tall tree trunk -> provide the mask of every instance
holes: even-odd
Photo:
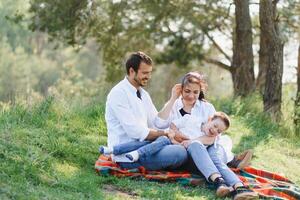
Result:
[[[258,76],[256,80],[256,88],[263,96],[265,86],[266,76],[268,64],[268,45],[266,36],[265,32],[261,32],[260,37],[260,41],[259,60],[259,71]]]
[[[252,92],[255,86],[254,67],[253,55],[252,42],[252,27],[251,20],[249,12],[249,0],[235,0],[235,16],[236,22],[235,35],[233,43],[233,61],[232,65],[233,67],[232,74],[234,89],[234,94],[237,96],[245,96]]]
[[[276,7],[278,0],[261,0],[260,3],[259,13],[261,32],[264,36],[268,45],[268,53],[267,58],[268,58],[266,79],[263,99],[264,105],[264,111],[268,112],[274,121],[279,121],[281,113],[282,89],[283,60],[283,48],[284,44],[280,36],[280,33],[278,29],[278,20],[276,14]]]
[[[295,131],[296,135],[300,136],[300,46],[299,44],[298,53],[298,58],[297,75],[297,93],[295,103],[295,119],[294,117]]]

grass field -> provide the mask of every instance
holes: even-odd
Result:
[[[106,199],[215,199],[214,191],[203,187],[185,187],[178,184],[150,182],[143,180],[132,180],[128,178],[103,177],[95,174],[94,163],[98,156],[98,145],[106,143],[106,128],[104,118],[104,106],[100,104],[92,104],[82,107],[66,105],[58,102],[54,98],[50,98],[30,109],[22,106],[17,106],[10,108],[2,108],[0,122],[0,199]],[[216,107],[231,114],[232,120],[232,126],[228,132],[234,141],[234,151],[238,152],[250,148],[254,150],[255,156],[253,162],[253,166],[283,174],[300,186],[300,144],[299,139],[292,135],[283,133],[287,129],[269,122],[267,118],[261,114],[252,114],[244,104],[223,102]]]

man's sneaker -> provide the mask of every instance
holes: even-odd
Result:
[[[237,187],[233,192],[233,200],[250,200],[259,199],[259,197],[257,193],[249,189],[248,187],[243,186],[241,187]]]
[[[216,195],[219,197],[223,197],[227,196],[230,192],[230,187],[228,187],[225,183],[224,179],[221,177],[216,178],[213,182],[213,183],[216,189]]]
[[[250,150],[247,150],[242,153],[235,156],[234,155],[234,159],[227,164],[229,167],[233,168],[237,168],[242,169],[250,165],[250,162],[252,158],[253,154],[254,153]]]

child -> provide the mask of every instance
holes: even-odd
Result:
[[[129,162],[134,162],[138,160],[142,156],[149,156],[159,151],[163,146],[171,144],[171,143],[178,144],[178,142],[174,139],[175,135],[175,131],[179,131],[186,135],[190,139],[183,142],[182,143],[185,147],[187,143],[193,141],[201,142],[203,144],[208,145],[213,144],[217,137],[221,132],[226,130],[229,126],[229,118],[225,113],[221,112],[216,112],[213,116],[208,122],[204,123],[202,119],[198,119],[191,115],[186,115],[178,120],[174,120],[170,127],[170,129],[166,132],[166,136],[162,136],[158,138],[153,142],[149,141],[134,141],[122,144],[115,146],[111,149],[104,146],[100,146],[99,151],[103,154],[109,154],[120,155],[125,153],[125,157],[129,158]],[[205,135],[209,136],[209,139],[204,139],[200,137]]]
[[[222,112],[217,112],[205,123],[204,124],[203,119],[196,118],[195,116],[191,115],[184,115],[183,117],[173,121],[170,126],[170,127],[174,132],[179,131],[189,137],[189,140],[185,141],[182,143],[185,147],[187,143],[195,142],[193,141],[199,142],[204,145],[207,146],[216,143],[220,134],[226,130],[227,130],[230,125],[229,117],[224,113]],[[172,135],[170,135],[172,143],[176,143],[177,142],[173,140]],[[201,137],[203,136],[210,136],[208,137]]]

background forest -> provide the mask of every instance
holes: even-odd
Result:
[[[204,73],[208,84],[206,96],[217,108],[230,114],[233,120],[233,127],[228,131],[235,143],[235,153],[251,148],[255,153],[253,165],[284,174],[300,185],[300,150],[300,58],[300,0],[260,0],[255,1],[241,0],[226,1],[208,0],[127,0],[65,0],[61,1],[45,0],[18,0],[12,1],[0,0],[0,132],[1,136],[0,149],[0,198],[9,199],[62,199],[87,198],[96,199],[103,198],[114,199],[114,193],[119,192],[122,198],[187,199],[214,199],[214,193],[206,189],[186,189],[174,184],[160,184],[95,176],[92,170],[94,162],[98,157],[97,146],[106,142],[106,126],[104,122],[104,103],[108,92],[114,84],[124,78],[124,61],[128,53],[139,50],[144,51],[154,59],[155,65],[151,81],[147,89],[151,95],[156,106],[159,110],[169,97],[171,88],[186,72],[196,70]],[[274,156],[274,160],[267,159],[270,155]],[[140,186],[146,184],[146,189]]]

